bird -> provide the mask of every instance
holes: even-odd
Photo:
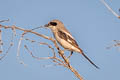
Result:
[[[71,55],[69,57],[74,53],[72,52],[76,52],[82,54],[92,65],[98,69],[100,68],[95,64],[87,57],[83,51],[79,46],[74,38],[71,34],[66,28],[63,23],[64,22],[59,21],[61,20],[55,19],[48,22],[48,23],[43,26],[49,28],[50,28],[57,42],[66,50],[70,51],[71,53]]]

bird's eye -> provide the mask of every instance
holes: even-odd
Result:
[[[50,22],[50,25],[55,26],[58,24],[55,22]]]

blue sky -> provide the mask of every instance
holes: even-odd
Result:
[[[7,19],[8,17],[11,21],[4,23],[1,24],[6,25],[14,25],[27,29],[31,29],[45,24],[49,21],[53,19],[58,19],[62,21],[67,28],[75,38],[80,47],[81,47],[89,58],[101,68],[98,70],[93,66],[81,55],[77,53],[74,53],[70,60],[70,61],[72,65],[82,76],[85,80],[119,80],[120,78],[120,61],[120,52],[116,48],[112,48],[108,50],[105,48],[113,44],[112,40],[120,40],[119,33],[120,35],[120,20],[113,15],[99,0],[91,0],[93,1],[87,0],[4,0],[0,1],[0,20]],[[14,45],[7,56],[2,60],[0,62],[0,79],[3,80],[78,80],[71,71],[61,66],[57,66],[43,67],[44,65],[48,66],[54,64],[49,60],[41,60],[39,61],[31,57],[24,48],[24,44],[27,44],[32,51],[33,51],[35,55],[41,57],[48,56],[48,54],[51,54],[51,50],[45,46],[41,46],[36,44],[31,44],[31,43],[27,41],[23,41],[22,44],[20,52],[20,58],[27,64],[26,68],[23,64],[22,66],[16,59],[16,56],[18,41],[20,37],[16,37],[14,40]],[[2,36],[4,43],[3,47],[4,51],[7,49],[11,38],[11,32],[12,31],[3,29],[3,35]],[[120,0],[111,0],[107,2],[113,9],[114,10],[120,14],[118,10],[120,7],[119,2],[120,4]],[[24,37],[28,38],[42,42],[46,42],[52,45],[53,44],[49,41],[31,34],[29,34]],[[52,36],[50,30],[40,29],[36,31],[38,32],[49,36]],[[17,34],[21,34],[21,31],[17,31]],[[64,54],[69,55],[69,51]]]

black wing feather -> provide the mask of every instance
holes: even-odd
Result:
[[[58,31],[58,36],[63,39],[70,43],[72,45],[77,48],[79,48],[79,47],[76,41],[68,35],[66,35],[63,31],[59,30]]]

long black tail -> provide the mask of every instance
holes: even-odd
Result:
[[[98,69],[101,69],[93,63],[82,51],[82,54],[92,65]]]

